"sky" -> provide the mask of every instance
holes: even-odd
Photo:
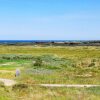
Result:
[[[0,40],[100,40],[100,0],[0,0]]]

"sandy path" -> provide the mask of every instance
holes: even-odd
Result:
[[[15,63],[13,62],[8,62],[10,63],[6,63],[0,64],[0,66],[2,66],[11,65]]]
[[[67,87],[69,88],[73,87],[77,88],[88,87],[99,87],[100,85],[83,85],[77,84],[79,85],[74,85],[62,84],[40,84],[40,86],[47,87]]]
[[[17,83],[13,80],[0,78],[0,81],[3,82],[5,86],[11,86]]]
[[[47,87],[64,87],[69,88],[73,87],[76,88],[89,87],[99,87],[100,85],[79,85],[81,84],[76,85],[72,85],[68,84],[70,85],[66,84],[31,84],[33,85]],[[17,83],[13,80],[0,78],[0,81],[4,82],[4,85],[7,86],[11,86],[16,84]]]
[[[0,73],[15,73],[15,71],[4,70],[0,70]]]

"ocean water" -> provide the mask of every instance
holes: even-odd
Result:
[[[49,42],[80,42],[81,43],[85,42],[89,42],[93,41],[91,42],[96,41],[100,41],[100,40],[0,40],[0,44],[10,44],[23,43],[29,43],[42,42],[46,43]]]
[[[25,42],[23,43],[27,42],[25,43],[30,42],[34,42],[32,43],[37,42],[78,42],[91,41],[96,41],[94,40],[0,40],[0,43],[16,43]]]

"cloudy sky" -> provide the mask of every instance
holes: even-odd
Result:
[[[0,40],[100,40],[100,0],[0,0]]]

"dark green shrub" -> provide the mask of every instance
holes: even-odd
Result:
[[[95,64],[93,61],[91,64],[90,63],[88,67],[92,67],[96,65]]]
[[[3,82],[0,81],[0,87],[5,87]]]
[[[26,84],[17,84],[13,86],[12,89],[13,90],[18,90],[27,89],[28,87],[28,85]]]
[[[0,55],[0,60],[31,60],[35,59],[35,57],[31,55],[18,55],[12,54],[8,54],[6,55]]]
[[[34,64],[34,66],[42,66],[42,59],[41,58],[37,58]]]

